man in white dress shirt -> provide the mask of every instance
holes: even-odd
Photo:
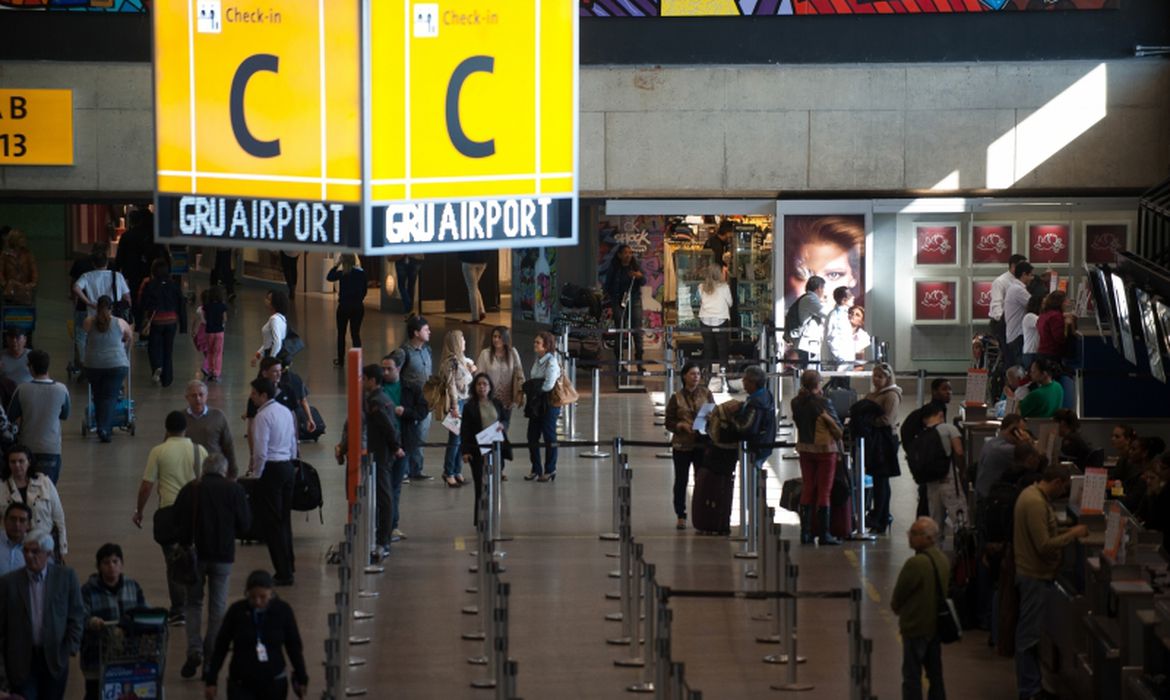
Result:
[[[1003,315],[1007,342],[1004,354],[1004,366],[1011,366],[1018,363],[1023,350],[1023,327],[1022,323],[1030,297],[1028,288],[1033,278],[1033,266],[1025,261],[1016,264],[1014,277],[1005,294]]]
[[[297,454],[297,429],[293,413],[275,401],[276,386],[267,378],[258,378],[252,381],[250,399],[258,409],[251,428],[253,447],[251,473],[259,478],[253,507],[256,523],[267,544],[275,573],[274,582],[279,586],[292,585],[294,565],[291,526],[291,508],[294,480],[294,459]]]
[[[1014,254],[1009,258],[1008,269],[993,281],[991,289],[991,297],[989,309],[990,329],[993,336],[999,341],[1001,349],[1001,357],[1006,345],[1006,327],[1004,319],[1004,301],[1008,289],[1015,279],[1016,264],[1027,261],[1026,255]]]

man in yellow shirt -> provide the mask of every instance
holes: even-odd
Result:
[[[171,411],[165,419],[166,439],[151,449],[137,496],[137,507],[132,519],[135,525],[141,529],[144,508],[157,482],[158,486],[160,511],[172,507],[179,491],[199,475],[203,459],[209,454],[205,448],[194,443],[186,435],[187,420],[183,412]],[[167,562],[167,581],[171,603],[169,619],[172,624],[184,624],[185,586],[174,581],[171,573],[168,552],[175,546],[175,542],[159,542]]]
[[[1045,617],[1045,608],[1060,567],[1064,546],[1088,534],[1087,526],[1077,525],[1062,531],[1050,501],[1066,495],[1070,481],[1069,468],[1055,463],[1045,469],[1040,481],[1024,489],[1016,500],[1013,513],[1013,547],[1019,603],[1015,656],[1018,696],[1025,699],[1054,697],[1043,691],[1039,652],[1039,644]]]

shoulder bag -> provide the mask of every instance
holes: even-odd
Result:
[[[277,356],[283,364],[287,364],[287,361],[306,348],[303,340],[295,330],[288,323],[286,318],[286,333],[281,345],[281,349]]]
[[[118,275],[117,271],[110,270],[111,282],[111,298],[113,303],[111,309],[113,315],[128,322],[132,322],[133,316],[130,303],[122,300],[118,292],[118,288],[117,283]]]
[[[568,377],[562,365],[560,374],[551,392],[550,402],[553,407],[563,407],[577,402],[579,398],[579,394],[573,383]]]
[[[199,577],[199,570],[197,552],[194,540],[194,533],[197,526],[197,517],[199,500],[198,491],[199,483],[197,479],[193,488],[192,499],[192,531],[193,535],[191,543],[173,543],[167,551],[166,557],[168,570],[172,579],[177,583],[188,586],[194,585]]]
[[[943,592],[937,567],[933,559],[929,554],[923,553],[931,563],[936,591],[937,616],[936,635],[941,643],[948,644],[960,641],[962,634],[959,619],[953,601]]]

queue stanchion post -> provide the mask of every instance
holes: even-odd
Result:
[[[673,611],[663,604],[659,611],[659,633],[656,639],[657,649],[657,659],[655,665],[655,697],[668,698],[670,669],[672,651],[671,648]]]
[[[487,546],[489,541],[485,534],[486,520],[481,516],[480,520],[477,524],[477,541],[476,552],[478,565],[473,569],[477,579],[475,586],[469,588],[467,592],[474,592],[477,602],[462,609],[463,614],[477,615],[485,604],[488,569],[487,564],[489,560],[485,556],[485,552],[489,551]],[[483,618],[480,616],[478,629],[461,634],[461,638],[468,641],[479,641],[485,639],[487,630]]]
[[[784,664],[789,662],[790,656],[786,653],[789,609],[785,598],[778,596],[772,601],[773,613],[773,633],[756,638],[758,643],[781,645],[781,653],[767,655],[762,658],[764,663],[775,664]],[[791,550],[791,542],[780,537],[780,526],[775,524],[773,541],[776,555],[772,563],[773,576],[777,593],[795,593],[795,583],[790,580]],[[798,659],[798,663],[803,663],[805,659]]]
[[[496,643],[499,633],[498,627],[499,621],[498,616],[494,614],[498,592],[497,587],[498,579],[497,563],[490,560],[487,564],[488,574],[485,588],[491,589],[488,593],[481,617],[483,622],[485,634],[483,656],[469,658],[468,662],[474,665],[484,665],[487,669],[487,678],[472,680],[470,686],[479,689],[490,689],[496,686],[495,670],[496,656]]]
[[[504,691],[506,682],[509,644],[508,628],[509,624],[509,611],[510,583],[504,582],[498,582],[496,586],[497,591],[495,604],[492,613],[495,618],[496,637],[494,641],[494,686],[497,692],[497,698],[508,699]]]
[[[619,489],[621,484],[622,456],[621,452],[623,439],[619,436],[615,436],[613,443],[611,484],[612,498],[612,527],[611,531],[601,534],[600,539],[608,541],[618,540],[620,529],[620,506]]]
[[[374,460],[367,458],[368,465],[363,503],[363,508],[367,514],[365,534],[366,538],[366,547],[371,553],[370,557],[363,563],[362,572],[367,575],[384,573],[385,569],[380,563],[380,554],[374,554],[377,549],[376,542],[377,510],[376,511],[377,466]],[[377,598],[380,593],[367,586],[360,589],[359,598]],[[365,579],[365,583],[369,583],[369,579]]]
[[[517,689],[518,663],[514,660],[508,659],[505,664],[505,674],[504,683],[501,695],[501,690],[497,688],[497,700],[515,700],[518,698]]]
[[[738,454],[739,478],[738,482],[739,492],[739,519],[740,527],[738,536],[729,538],[733,541],[739,541],[744,543],[740,550],[732,555],[736,558],[754,558],[754,553],[749,557],[750,523],[750,503],[752,499],[751,470],[747,441],[740,441],[738,448]]]
[[[767,473],[762,464],[758,465],[753,464],[754,483],[753,488],[752,515],[752,538],[749,544],[750,551],[755,553],[759,561],[759,566],[748,569],[745,573],[746,578],[760,578],[762,591],[767,569],[767,553],[766,544],[770,522],[766,522],[763,516],[764,511],[773,512],[766,508],[767,484]],[[760,576],[761,571],[765,572],[764,576]]]
[[[596,366],[591,369],[592,413],[592,446],[590,450],[579,454],[579,456],[594,459],[607,458],[611,454],[600,450],[600,431],[599,431],[601,386],[600,381],[600,367]]]
[[[1084,416],[1084,376],[1082,367],[1074,370],[1074,406],[1077,416]]]
[[[614,665],[620,667],[642,667],[646,663],[640,654],[639,628],[642,593],[641,586],[644,575],[644,546],[640,543],[635,543],[633,549],[633,556],[627,589],[628,595],[623,601],[623,633],[626,637],[630,651],[627,656],[614,661]]]
[[[762,531],[760,546],[760,560],[757,571],[762,571],[763,575],[760,579],[762,591],[769,592],[777,590],[777,578],[774,563],[777,553],[775,540],[780,537],[780,527],[775,522],[775,508],[769,507],[765,509],[767,516],[763,520],[766,526]],[[774,614],[765,600],[765,612],[752,616],[753,621],[770,622],[774,620]],[[773,636],[757,637],[757,643],[778,643],[779,639],[773,639]]]
[[[850,618],[847,624],[847,629],[849,633],[850,695],[850,700],[867,700],[866,696],[859,693],[862,688],[862,667],[861,662],[863,641],[860,628],[860,613],[861,589],[852,589],[850,600]]]
[[[658,623],[657,610],[659,591],[656,579],[656,565],[643,561],[642,571],[643,585],[641,611],[643,631],[642,645],[643,663],[640,681],[627,687],[627,692],[640,693],[650,693],[655,691],[654,683],[657,628]]]
[[[490,457],[492,468],[488,480],[491,484],[492,523],[493,527],[491,537],[494,542],[510,541],[514,538],[502,534],[502,485],[504,462],[502,451],[503,441],[495,441],[492,446]],[[504,556],[504,552],[498,551],[496,556]]]
[[[785,633],[788,657],[785,682],[771,685],[771,689],[789,692],[806,692],[814,689],[814,685],[799,682],[797,676],[798,665],[804,661],[798,653],[797,614],[797,599],[795,595],[797,590],[798,568],[795,564],[789,564],[787,592],[794,594],[786,600],[787,613],[785,617],[787,626]]]
[[[609,572],[608,577],[613,578],[621,578],[628,569],[631,553],[632,529],[631,531],[632,472],[626,467],[622,472],[620,477],[621,481],[619,489],[619,558],[622,562],[621,568]],[[623,465],[627,455],[623,455]],[[611,618],[616,620],[621,618]]]
[[[352,521],[346,527],[352,527],[354,532],[350,552],[351,575],[348,594],[350,603],[353,607],[352,619],[357,620],[367,620],[373,617],[373,613],[357,609],[357,603],[360,598],[360,573],[368,563],[369,557],[368,546],[366,542],[365,529],[362,518],[364,513],[363,503],[364,497],[363,489],[366,485],[358,485],[358,498],[353,507],[353,514]]]
[[[866,523],[865,452],[865,438],[859,438],[854,444],[853,453],[858,457],[851,459],[846,455],[854,472],[853,507],[854,507],[856,528],[849,538],[853,541],[875,541],[876,537],[868,532]]]

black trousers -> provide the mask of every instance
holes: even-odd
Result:
[[[718,325],[710,326],[702,324],[701,331],[703,346],[703,359],[709,364],[717,360],[722,368],[729,370],[728,366],[730,339],[730,334],[709,331],[714,328],[722,329],[728,327],[730,321],[724,321]]]
[[[364,317],[365,307],[359,304],[353,307],[347,307],[339,306],[336,311],[337,339],[337,358],[340,362],[345,360],[345,339],[346,328],[348,324],[352,347],[359,349],[362,345],[360,333]]]
[[[215,254],[215,259],[214,266],[210,275],[210,281],[213,285],[219,283],[223,285],[228,295],[234,294],[235,284],[234,274],[232,268],[232,250],[218,250]]]
[[[236,682],[229,679],[227,686],[227,694],[228,700],[284,700],[288,697],[289,683],[287,678],[278,678],[262,684]]]
[[[165,324],[152,324],[148,338],[148,354],[152,370],[161,368],[160,382],[162,387],[167,387],[172,384],[174,376],[173,361],[175,340],[178,329],[178,323],[167,323]]]
[[[290,461],[268,461],[257,485],[258,502],[254,507],[254,516],[267,545],[274,570],[274,578],[286,579],[292,576],[294,566],[291,527],[291,508],[294,480],[294,464]]]
[[[287,285],[290,298],[295,295],[298,279],[298,269],[299,257],[295,256],[288,256],[283,253],[279,253],[283,275]]]

